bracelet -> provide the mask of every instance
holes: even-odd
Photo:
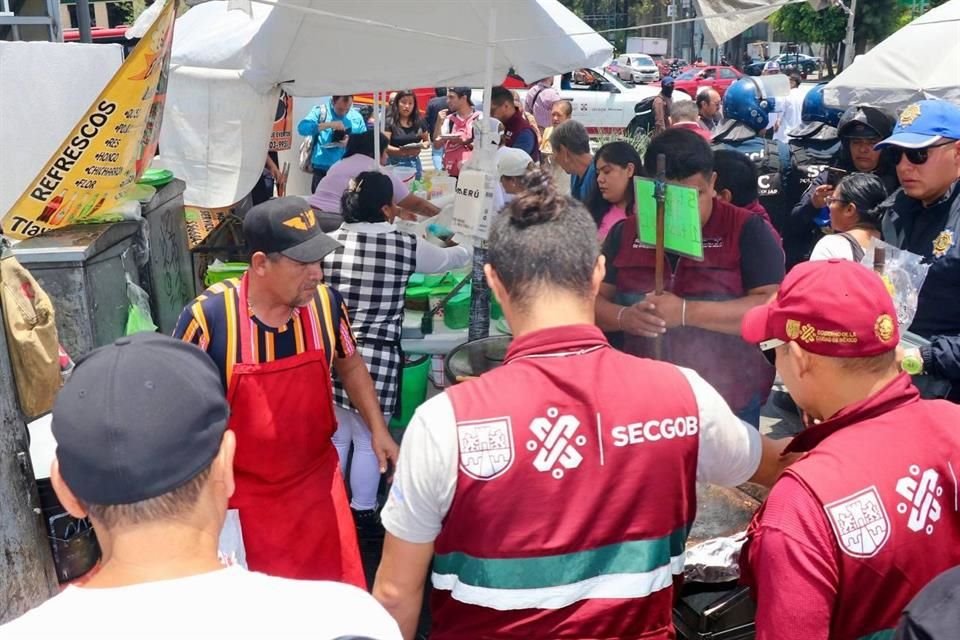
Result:
[[[686,325],[685,316],[686,318],[686,311],[687,303],[686,299],[682,299],[681,322],[681,326],[685,327]]]
[[[627,310],[628,307],[624,306],[619,310],[617,318],[618,328],[623,331],[622,321],[622,317],[623,313]]]

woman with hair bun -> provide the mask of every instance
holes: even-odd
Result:
[[[393,223],[399,209],[394,203],[393,181],[387,175],[375,171],[361,172],[349,184],[341,199],[344,223],[331,234],[344,248],[330,254],[323,261],[325,280],[340,293],[351,314],[352,327],[360,352],[374,382],[385,418],[388,424],[399,397],[399,382],[403,361],[400,345],[404,304],[404,294],[408,279],[415,271],[425,273],[445,272],[468,264],[472,255],[468,248],[457,246],[443,248],[398,230]],[[350,403],[345,389],[335,377],[334,384],[335,410],[339,426],[333,437],[344,471],[351,442],[354,447],[350,477],[351,504],[361,537],[382,535],[376,499],[380,476],[379,464],[371,446],[371,431]]]
[[[887,191],[882,180],[872,173],[854,173],[844,177],[825,200],[829,209],[831,226],[835,233],[825,236],[818,241],[811,254],[810,260],[823,260],[833,258],[838,258],[860,262],[873,239],[881,237],[881,224],[880,205],[887,199]]]
[[[542,169],[528,172],[526,189],[492,221],[485,275],[515,335],[501,366],[475,379],[454,386],[420,406],[406,430],[395,481],[382,516],[387,535],[373,593],[398,621],[405,637],[414,637],[427,569],[433,560],[432,638],[672,638],[671,607],[685,542],[696,508],[696,479],[732,487],[748,479],[770,485],[779,470],[776,447],[734,416],[717,392],[692,371],[613,350],[594,322],[594,303],[605,272],[593,219],[579,202],[558,194]]]

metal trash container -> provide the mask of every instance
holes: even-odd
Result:
[[[755,636],[754,618],[755,604],[747,587],[739,585],[736,580],[710,583],[686,580],[673,607],[673,617],[679,640],[752,640]],[[760,503],[756,498],[738,488],[728,488],[702,483],[697,483],[697,516],[688,538],[687,549],[710,539],[731,536],[746,530]]]
[[[754,618],[755,614],[755,604],[751,597],[748,587],[732,583],[704,585],[694,583],[684,585],[679,598],[673,608],[673,616],[678,638],[682,640],[753,640],[755,636]]]
[[[61,343],[72,357],[76,358],[99,346],[109,344],[125,334],[128,309],[125,274],[129,274],[134,283],[140,284],[133,242],[138,231],[139,222],[124,222],[77,226],[56,230],[22,241],[12,248],[13,254],[29,270],[52,299],[55,308],[57,329]]]
[[[161,332],[168,335],[172,334],[182,309],[195,298],[196,290],[191,254],[189,250],[183,193],[186,185],[183,180],[175,179],[158,189],[150,201],[143,205],[142,214],[148,225],[148,263],[139,271],[143,287],[149,294],[153,320]]]

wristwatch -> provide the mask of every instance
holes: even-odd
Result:
[[[919,349],[914,348],[906,350],[901,361],[901,370],[912,376],[914,376],[922,374],[924,370],[924,363]]]

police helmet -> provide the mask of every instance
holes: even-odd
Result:
[[[843,114],[837,126],[838,130],[838,136],[842,139],[885,139],[891,135],[896,123],[895,117],[891,112],[881,108],[867,105],[849,107]]]
[[[746,125],[757,131],[767,128],[769,124],[769,114],[774,108],[774,99],[764,97],[762,88],[757,80],[749,76],[744,76],[731,85],[725,93],[723,103],[723,112],[726,117]]]
[[[802,104],[802,108],[801,119],[805,122],[819,122],[827,124],[833,127],[837,127],[843,113],[842,109],[827,106],[824,102],[824,88],[829,83],[824,82],[818,84],[807,92]]]

